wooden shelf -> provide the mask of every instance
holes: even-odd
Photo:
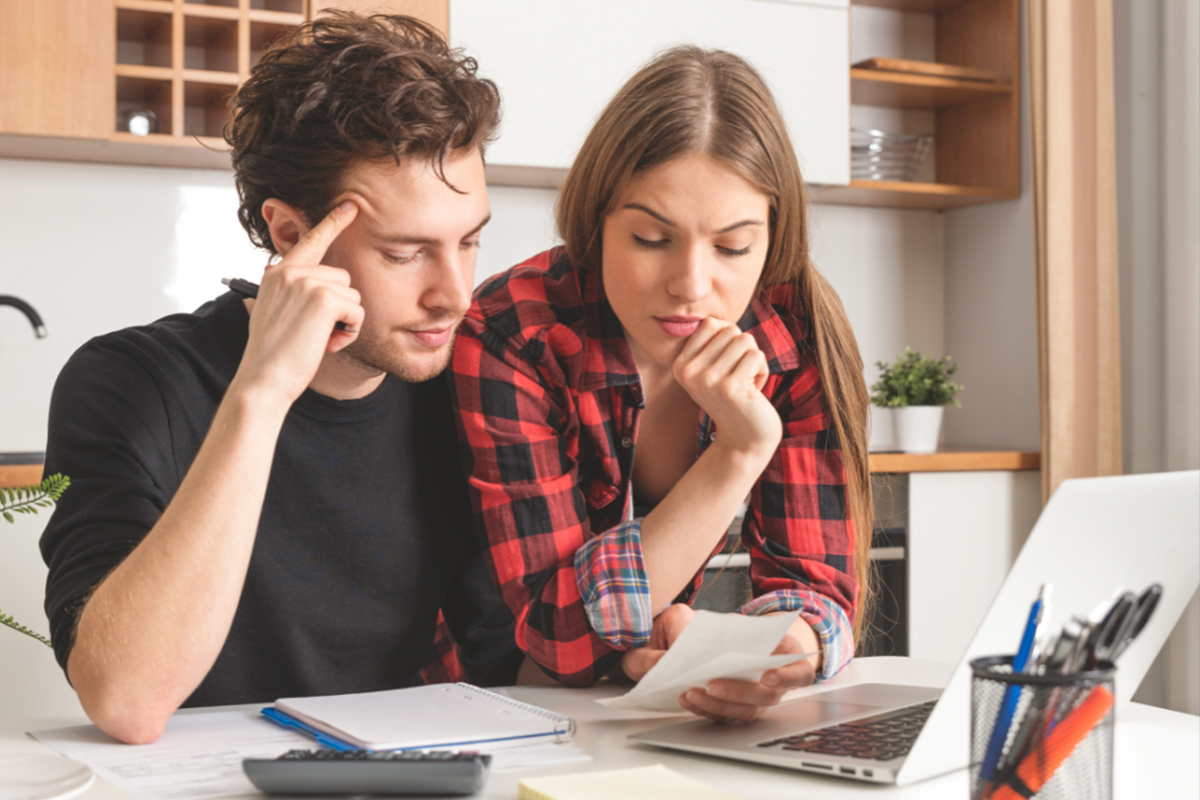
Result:
[[[20,464],[18,465],[0,465],[0,488],[12,488],[41,483],[43,468],[43,464]]]
[[[1012,83],[997,83],[976,81],[857,68],[851,68],[851,102],[855,105],[873,106],[917,110],[933,110],[1013,93]]]
[[[933,183],[852,180],[849,186],[815,188],[811,198],[818,202],[866,206],[943,210],[1007,200],[1020,196],[1020,90],[1016,80],[1020,72],[1020,0],[850,0],[855,4],[923,14],[933,22],[935,48],[927,63],[912,65],[912,71],[886,70],[888,55],[866,53],[851,70],[851,104],[860,107],[890,108],[933,113],[932,125],[916,132],[933,134]],[[975,74],[946,75],[947,67],[965,68]],[[993,81],[968,80],[967,77],[995,76]]]
[[[972,0],[851,0],[851,5],[885,8],[894,10],[916,12],[932,12],[957,7]]]
[[[936,453],[926,454],[891,453],[873,453],[869,454],[870,472],[875,473],[904,473],[923,472],[1040,470],[1040,453],[1035,451],[1006,451],[971,448],[946,448]]]
[[[172,14],[174,3],[170,0],[115,0],[115,9],[123,9],[149,11],[159,13]]]
[[[849,186],[834,186],[812,187],[811,200],[818,203],[880,207],[891,207],[932,210],[943,210],[994,202],[1019,197],[1019,190],[1013,191],[995,187],[983,187],[907,182],[852,180]]]

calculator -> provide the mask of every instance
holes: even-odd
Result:
[[[472,752],[428,751],[339,751],[323,750],[291,750],[275,759],[245,759],[242,764],[247,777],[262,792],[270,794],[313,795],[372,794],[466,796],[480,791],[485,783],[491,756]]]

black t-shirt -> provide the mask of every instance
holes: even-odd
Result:
[[[439,608],[459,645],[470,680],[487,685],[513,682],[521,656],[514,643],[512,619],[489,574],[474,534],[445,379],[409,384],[389,375],[375,392],[359,400],[339,401],[307,390],[290,409],[279,438],[243,592],[227,640],[210,673],[183,705],[194,706],[270,701],[280,697],[379,690],[420,684],[420,670],[437,658],[433,645]],[[162,515],[195,458],[246,346],[249,318],[240,297],[229,292],[191,314],[181,314],[93,339],[72,356],[57,380],[51,404],[46,474],[61,472],[71,478],[40,542],[49,568],[46,603],[57,659],[65,670],[78,614],[92,589],[131,552]]]

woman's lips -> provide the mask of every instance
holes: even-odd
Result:
[[[451,325],[442,328],[431,329],[423,330],[409,330],[408,332],[421,343],[427,347],[434,348],[441,347],[447,343],[453,334],[455,326]]]
[[[676,337],[687,337],[694,333],[704,319],[700,317],[670,316],[653,317],[660,326],[668,335]]]

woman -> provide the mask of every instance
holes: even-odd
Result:
[[[492,570],[517,621],[517,643],[547,674],[568,685],[590,685],[619,663],[628,677],[639,680],[686,624],[705,563],[721,546],[742,501],[751,497],[741,538],[750,555],[754,595],[742,614],[801,612],[777,652],[817,655],[765,673],[758,683],[716,681],[688,692],[680,701],[690,711],[718,719],[752,719],[789,689],[831,676],[849,661],[864,596],[870,524],[866,444],[867,395],[855,341],[837,296],[808,260],[802,180],[783,121],[764,82],[745,61],[728,53],[685,47],[666,52],[639,71],[606,107],[573,164],[559,198],[557,227],[566,245],[535,257],[481,286],[462,326],[452,362],[455,401],[477,519],[488,535]]]

